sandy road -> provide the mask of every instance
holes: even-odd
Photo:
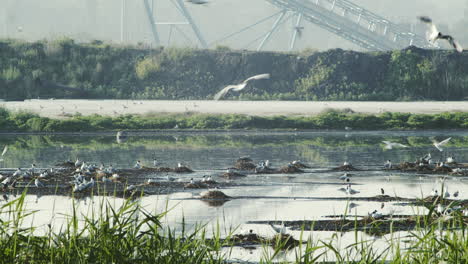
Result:
[[[0,102],[0,105],[10,110],[16,111],[23,110],[34,112],[47,117],[63,117],[71,114],[80,113],[84,115],[96,114],[114,116],[124,114],[172,113],[194,112],[199,113],[222,114],[243,114],[264,116],[281,115],[314,115],[328,109],[342,109],[349,108],[356,112],[367,113],[395,112],[418,113],[427,113],[431,114],[445,112],[461,111],[468,112],[468,101],[444,102],[359,102],[329,101],[325,102],[303,101],[177,101],[155,100],[45,100],[29,100],[25,101]]]

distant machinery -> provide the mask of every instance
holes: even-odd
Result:
[[[304,20],[314,24],[361,47],[366,50],[377,51],[400,49],[412,45],[424,48],[437,48],[433,44],[427,41],[425,37],[414,33],[348,0],[264,0],[279,8],[278,12],[214,41],[207,43],[197,25],[184,4],[183,0],[169,0],[185,20],[181,22],[168,22],[156,21],[152,5],[154,0],[143,0],[153,39],[156,45],[162,45],[158,33],[158,27],[165,25],[178,30],[178,25],[189,25],[202,48],[207,48],[253,28],[260,24],[276,18],[269,30],[252,41],[250,44],[258,42],[256,50],[262,50],[271,39],[274,33],[287,21],[292,21],[291,34],[287,50],[293,50],[297,41],[306,31],[303,24]],[[196,0],[201,1],[205,4],[206,0]],[[188,1],[193,4],[194,0]]]

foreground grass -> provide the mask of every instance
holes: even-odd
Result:
[[[434,114],[433,115],[400,113],[384,113],[376,115],[368,114],[351,113],[344,111],[329,110],[314,116],[282,116],[266,117],[228,114],[224,115],[196,114],[136,115],[125,115],[114,117],[96,115],[86,116],[76,115],[66,119],[52,119],[26,112],[13,112],[0,108],[0,132],[67,132],[90,131],[106,131],[127,129],[131,130],[154,129],[173,129],[176,125],[180,129],[343,129],[348,126],[353,129],[372,130],[378,130],[387,129],[391,130],[420,129],[463,129],[468,128],[468,113],[462,112]]]
[[[160,220],[166,213],[154,215],[146,211],[135,202],[128,200],[118,208],[114,208],[108,203],[103,203],[88,216],[79,217],[74,207],[72,215],[66,217],[65,223],[57,233],[52,225],[41,228],[46,230],[46,235],[34,235],[38,227],[28,227],[25,218],[35,213],[25,210],[25,192],[20,197],[0,207],[0,263],[225,263],[228,259],[237,257],[230,255],[229,250],[221,251],[222,247],[230,248],[229,237],[221,239],[219,229],[215,230],[211,239],[206,238],[205,228],[197,228],[192,232],[181,231],[177,233],[162,224]],[[438,221],[431,221],[428,228],[418,228],[407,235],[404,244],[395,232],[383,245],[377,246],[374,240],[362,240],[355,231],[355,242],[343,248],[338,248],[336,244],[340,236],[338,232],[327,241],[306,239],[301,233],[301,239],[305,243],[293,249],[296,263],[314,263],[318,260],[323,261],[333,261],[337,263],[438,263],[466,263],[468,259],[468,244],[466,225],[461,214],[455,214],[452,218]],[[259,262],[263,263],[279,262],[277,258],[284,249],[284,243],[279,241],[269,250],[263,245],[264,253]],[[426,223],[435,217],[431,209],[428,215],[417,220],[421,223]],[[378,226],[378,219],[373,225]]]

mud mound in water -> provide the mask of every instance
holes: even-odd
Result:
[[[223,192],[215,190],[211,190],[201,193],[201,194],[200,198],[205,199],[229,199],[230,197],[223,193]]]
[[[178,167],[174,168],[174,170],[173,171],[177,173],[190,173],[194,171],[189,168],[185,166],[181,166],[183,167]]]
[[[304,173],[304,171],[297,167],[293,165],[294,166],[284,166],[279,169],[279,173],[289,174],[294,173]]]
[[[308,168],[312,168],[311,167],[307,165],[300,162],[296,162],[296,163],[293,162],[291,163],[292,165],[293,166],[300,169]]]
[[[291,235],[287,234],[276,234],[272,241],[270,241],[274,243],[277,245],[283,245],[281,246],[285,249],[293,248],[299,245],[300,243],[298,240],[294,239]]]
[[[249,170],[247,171],[255,170],[256,166],[252,161],[238,160],[237,160],[234,166],[236,169],[241,170]]]
[[[253,162],[253,160],[251,158],[247,157],[241,157],[235,162]]]
[[[441,166],[434,168],[433,172],[434,171],[435,172],[448,173],[452,172],[452,169],[448,167],[442,166]]]
[[[300,244],[300,242],[292,237],[291,235],[287,234],[277,234],[271,239],[260,236],[254,233],[247,234],[237,234],[231,237],[230,241],[235,243],[234,245],[243,247],[247,246],[256,245],[262,245],[267,244],[273,247],[281,246],[283,250],[284,249],[294,248]]]
[[[223,177],[229,179],[239,178],[242,177],[246,177],[246,175],[240,173],[234,172],[226,172],[221,175],[221,177]]]

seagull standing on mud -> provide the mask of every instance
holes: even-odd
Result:
[[[392,164],[391,160],[387,160],[384,164],[384,168],[388,169],[392,169]]]
[[[360,192],[358,191],[357,191],[351,188],[351,184],[348,184],[346,188],[346,193],[352,195],[358,193]]]
[[[261,74],[253,76],[245,80],[240,84],[234,85],[229,85],[224,88],[220,91],[214,96],[214,100],[218,100],[222,97],[224,96],[231,90],[238,92],[242,90],[247,87],[248,84],[253,81],[258,80],[264,79],[268,79],[270,78],[270,74],[266,73],[268,74]]]
[[[280,227],[277,227],[270,223],[270,225],[274,231],[278,234],[285,234],[286,232],[286,228],[284,222],[282,222]]]
[[[141,163],[139,159],[134,166],[135,169],[141,169]]]
[[[428,35],[429,39],[434,44],[437,40],[442,39],[447,40],[449,44],[459,52],[463,52],[463,49],[461,45],[451,36],[442,34],[433,23],[431,18],[430,18],[426,16],[422,16],[418,17],[418,18],[421,22],[426,23],[429,27]]]

